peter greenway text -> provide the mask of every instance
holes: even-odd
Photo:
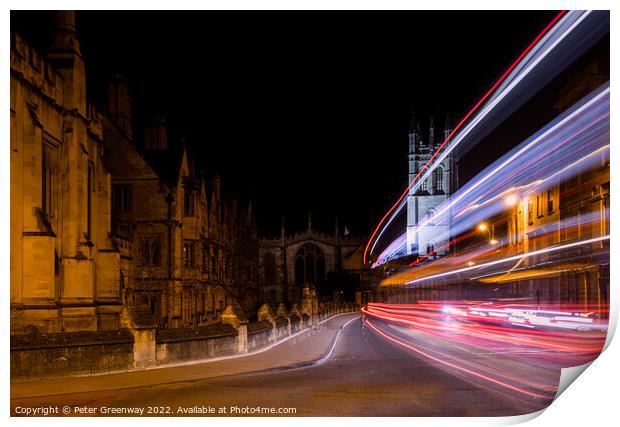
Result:
[[[48,416],[71,415],[100,415],[107,416],[122,415],[129,416],[133,415],[142,416],[165,415],[215,415],[219,416],[226,415],[295,415],[298,408],[282,407],[240,406],[235,405],[216,407],[209,405],[197,405],[185,407],[181,406],[176,407],[164,406],[128,407],[112,407],[106,406],[98,407],[76,406],[67,406],[52,406],[30,407],[16,406],[14,409],[14,415],[21,416]]]

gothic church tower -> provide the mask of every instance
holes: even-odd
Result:
[[[416,231],[417,225],[425,220],[434,216],[439,205],[446,201],[454,189],[452,189],[454,165],[453,157],[451,153],[437,166],[429,177],[422,182],[414,192],[415,186],[411,186],[407,199],[407,255],[428,256],[432,259],[449,253],[449,248],[443,247],[449,240],[449,230],[448,215],[443,215],[439,222],[431,221]],[[430,120],[428,139],[424,138],[420,130],[420,124],[413,117],[409,134],[409,152],[408,156],[409,168],[409,184],[413,180],[445,139],[450,132],[447,118],[443,138],[436,138],[433,119]]]

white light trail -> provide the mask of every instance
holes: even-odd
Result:
[[[603,241],[611,239],[609,235],[599,237],[571,243],[552,247],[546,248],[517,255],[489,262],[454,270],[444,273],[432,275],[406,282],[406,284],[412,284],[432,279],[443,277],[496,265],[515,260],[558,251],[575,247]]]
[[[534,48],[520,61],[517,67],[513,70],[485,104],[478,114],[454,137],[442,152],[408,190],[410,193],[415,192],[424,181],[428,179],[439,164],[460,144],[466,139],[469,135],[513,90],[548,57],[551,52],[555,50],[566,37],[577,29],[593,11],[570,11],[538,41]],[[371,255],[385,232],[406,204],[408,199],[404,198],[392,213],[377,235],[370,249]],[[577,57],[579,53],[566,47],[562,47],[568,50],[567,54]],[[378,264],[374,263],[373,267]]]

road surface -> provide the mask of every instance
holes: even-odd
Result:
[[[67,382],[17,383],[11,389],[11,411],[14,416],[17,408],[57,407],[70,409],[68,415],[113,415],[110,411],[131,408],[142,408],[140,415],[159,415],[155,411],[171,416],[188,415],[260,415],[259,408],[263,415],[328,416],[486,416],[517,415],[534,412],[547,406],[550,399],[527,395],[440,363],[391,341],[380,334],[405,337],[408,333],[405,328],[372,319],[363,320],[359,314],[348,314],[331,319],[323,330],[307,337],[283,343],[258,355],[204,364],[151,370],[146,372],[82,378]],[[478,355],[468,349],[461,349],[473,360],[479,357],[501,359],[500,369],[533,370],[533,374],[552,392],[559,379],[559,370],[519,360],[519,355],[507,361],[503,355]],[[260,370],[248,362],[251,358],[276,359],[278,366],[265,366]],[[448,341],[425,343],[446,352],[455,351],[454,346]],[[308,360],[308,349],[318,350],[324,356]],[[245,373],[231,373],[244,363]],[[303,361],[295,353],[307,355]],[[269,415],[264,411],[281,411]]]

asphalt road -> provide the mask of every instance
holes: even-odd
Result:
[[[66,406],[71,407],[71,415],[77,415],[74,408],[97,408],[89,414],[87,409],[81,415],[100,415],[102,408],[144,408],[143,415],[158,415],[154,411],[170,416],[196,415],[190,411],[216,411],[200,415],[259,415],[246,408],[293,408],[295,416],[485,416],[518,415],[534,412],[548,405],[549,399],[531,397],[439,363],[386,339],[357,318],[351,322],[341,331],[331,356],[319,364],[298,368],[283,367],[276,370],[173,382],[116,390],[107,390],[10,400],[12,411],[17,407]],[[550,390],[558,384],[559,372],[549,367],[538,367],[518,359],[515,363],[503,361],[500,369],[526,370],[533,367],[539,370],[531,373],[549,383]],[[391,334],[406,333],[391,325],[375,321],[374,326]],[[449,342],[433,343],[447,351],[454,350]],[[475,359],[479,356],[470,352],[467,357]],[[486,361],[494,355],[484,354]],[[159,370],[152,370],[152,375],[157,376]],[[183,369],[194,369],[189,365]]]

